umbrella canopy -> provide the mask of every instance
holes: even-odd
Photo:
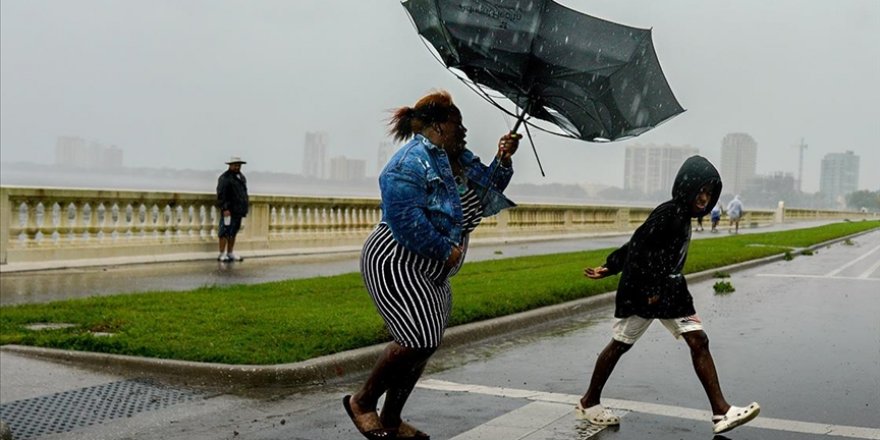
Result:
[[[421,36],[434,47],[446,67],[462,72],[483,96],[502,110],[486,88],[499,92],[522,109],[516,126],[526,115],[550,122],[563,131],[558,134],[588,141],[611,141],[640,135],[684,110],[676,100],[664,76],[654,49],[650,30],[629,27],[580,13],[549,0],[407,0],[403,3]]]

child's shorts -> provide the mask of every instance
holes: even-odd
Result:
[[[613,339],[629,345],[633,344],[643,335],[650,325],[656,319],[647,319],[634,315],[629,317],[620,319],[613,325]],[[695,314],[687,317],[672,319],[657,319],[672,333],[675,338],[680,338],[683,333],[694,331],[703,330],[702,322],[698,316]]]

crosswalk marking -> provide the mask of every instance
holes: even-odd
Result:
[[[827,273],[826,276],[831,277],[836,275],[847,268],[855,264],[880,249],[880,246],[877,246],[860,256],[838,268]]]
[[[567,413],[573,418],[573,409],[580,396],[568,394],[554,393],[520,389],[464,384],[433,379],[427,379],[417,383],[419,388],[450,392],[465,392],[499,397],[520,398],[536,401],[567,405]],[[870,440],[880,440],[880,429],[874,428],[827,424],[763,417],[759,417],[746,425],[751,427],[797,433],[834,436]],[[709,422],[711,415],[709,411],[658,404],[618,399],[603,399],[603,404],[610,408],[641,413]],[[491,437],[455,437],[456,440],[472,440]],[[548,424],[566,415],[545,422]],[[516,439],[524,439],[527,437],[509,437]]]
[[[535,401],[503,415],[452,438],[451,440],[495,440],[499,439],[514,440],[530,440],[537,437],[544,437],[541,431],[545,430],[559,420],[571,415],[572,411],[571,405],[549,402]],[[604,427],[596,427],[585,422],[588,431],[581,429],[577,434],[579,438],[587,438],[600,432]]]
[[[864,272],[860,274],[858,278],[863,279],[867,279],[869,276],[880,268],[880,259],[878,259],[878,261],[872,266]]]

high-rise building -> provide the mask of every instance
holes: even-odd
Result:
[[[330,170],[329,177],[331,180],[342,181],[351,181],[360,180],[365,177],[365,170],[366,160],[350,159],[344,156],[338,156],[330,159]]]
[[[395,143],[388,141],[384,141],[379,144],[377,158],[377,165],[376,169],[377,175],[382,173],[381,172],[394,152]]]
[[[790,194],[796,191],[796,180],[792,172],[776,171],[770,174],[764,175],[757,175],[746,183],[745,189],[749,194],[758,193],[783,194]]]
[[[307,132],[305,136],[305,143],[303,163],[303,175],[306,177],[321,179],[326,178],[326,159],[328,140],[328,134],[325,132]]]
[[[123,150],[119,148],[115,145],[111,145],[111,146],[105,149],[103,155],[103,163],[105,167],[110,168],[118,168],[122,167],[123,163]]]
[[[56,140],[55,159],[56,165],[71,168],[98,169],[109,169],[122,167],[123,163],[123,151],[115,145],[108,147],[96,141],[92,141],[89,145],[84,138],[73,136],[61,136]]]
[[[75,136],[62,136],[57,138],[55,152],[55,164],[59,166],[70,167],[81,167],[88,162],[88,147],[85,139]]]
[[[721,152],[721,174],[724,194],[738,194],[745,189],[749,181],[755,177],[757,160],[757,143],[748,133],[730,133],[723,138]]]
[[[679,168],[687,158],[699,153],[699,149],[689,146],[677,146],[665,145],[661,146],[649,145],[631,145],[626,148],[625,158],[624,189],[639,191],[645,194],[670,191]]]
[[[827,202],[836,202],[839,198],[855,191],[858,189],[859,172],[859,156],[855,155],[851,150],[844,153],[830,153],[825,155],[821,163],[820,192]]]

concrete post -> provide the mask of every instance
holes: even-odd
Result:
[[[9,243],[9,231],[11,227],[11,221],[12,217],[11,212],[11,204],[9,198],[9,192],[7,188],[0,188],[0,264],[7,264],[7,250]]]
[[[630,215],[630,209],[621,207],[622,208],[617,209],[615,221],[615,230],[620,231],[629,231]]]
[[[502,236],[508,236],[508,225],[510,217],[510,209],[505,209],[500,212],[496,215],[497,219],[497,228],[499,232]]]
[[[269,204],[262,202],[257,202],[250,205],[248,214],[246,218],[247,226],[244,230],[244,235],[248,240],[252,240],[258,242],[267,242],[269,234],[269,223],[270,219]],[[260,248],[264,244],[268,243],[260,243]]]
[[[775,212],[774,221],[774,223],[779,224],[783,223],[785,220],[784,205],[785,207],[784,201],[779,201],[778,204],[777,208]]]

